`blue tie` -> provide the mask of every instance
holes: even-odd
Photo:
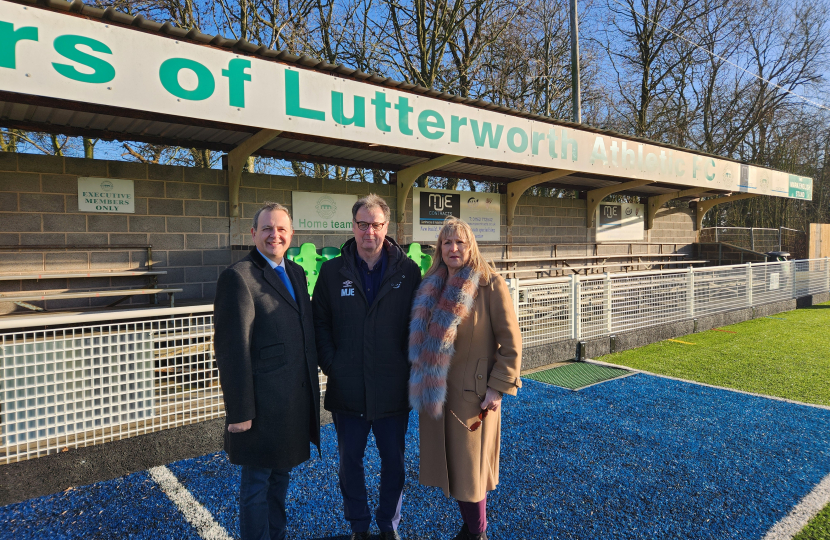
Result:
[[[283,267],[277,266],[275,269],[279,277],[288,290],[292,298],[296,301],[295,293],[292,285]]]

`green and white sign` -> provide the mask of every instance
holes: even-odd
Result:
[[[80,177],[78,181],[78,211],[85,212],[128,213],[135,213],[134,183],[132,180],[88,177]]]
[[[799,199],[812,200],[812,178],[802,177],[794,175],[789,175],[789,197]]]
[[[349,195],[293,191],[292,196],[292,213],[294,230],[302,231],[308,230],[352,233],[352,215],[351,210],[357,199],[357,195]]]
[[[811,198],[811,191],[791,187],[789,174],[588,131],[513,116],[317,72],[129,28],[0,0],[0,90],[255,127],[452,155],[563,170],[738,192],[743,191],[792,198]]]
[[[500,195],[493,193],[481,193],[462,191],[414,188],[413,193],[413,242],[435,242],[445,219],[450,216],[462,219],[469,224],[478,241],[500,241]]]

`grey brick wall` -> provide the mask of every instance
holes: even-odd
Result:
[[[360,196],[373,192],[385,198],[393,211],[390,234],[403,244],[412,242],[412,197],[407,199],[403,223],[396,223],[396,186],[258,174],[243,174],[240,191],[241,214],[235,234],[228,216],[228,189],[225,171],[159,165],[9,153],[0,153],[0,247],[0,274],[46,271],[147,269],[147,252],[142,249],[72,251],[71,245],[153,245],[153,268],[168,272],[159,278],[159,285],[185,289],[176,300],[211,301],[217,276],[225,267],[246,254],[250,248],[250,220],[264,201],[276,201],[291,209],[291,191],[301,191],[354,194]],[[489,259],[505,256],[510,242],[513,257],[553,255],[555,243],[557,255],[587,255],[598,249],[603,253],[660,251],[661,246],[593,245],[593,230],[585,227],[585,200],[523,196],[519,201],[514,226],[507,228],[506,195],[486,194],[500,200],[502,229],[500,241],[482,243],[482,251]],[[131,215],[88,213],[78,211],[77,177],[86,176],[134,179],[137,211]],[[663,244],[662,251],[682,251],[695,240],[693,210],[676,208],[659,210],[654,229],[647,234],[650,242]],[[140,287],[147,281],[130,278],[85,279],[37,281],[0,281],[0,292]],[[351,237],[351,233],[317,233],[297,232],[292,245],[310,242],[318,246],[338,246]],[[49,303],[50,309],[104,305],[111,299],[80,299]],[[16,250],[9,247],[55,245],[69,247],[56,250]],[[8,302],[0,304],[0,314],[22,309]],[[136,297],[124,303],[145,303],[146,297]]]
[[[213,298],[218,274],[233,261],[247,254],[251,236],[244,231],[242,245],[232,246],[228,213],[228,189],[225,171],[170,166],[9,153],[0,153],[0,247],[0,274],[48,271],[147,269],[147,252],[142,249],[80,251],[69,249],[74,245],[152,245],[153,269],[164,270],[167,274],[159,277],[159,286],[185,289],[176,300],[209,301]],[[239,195],[242,206],[241,229],[248,232],[253,215],[265,200],[279,202],[291,209],[291,192],[297,190],[364,195],[372,192],[383,196],[394,210],[396,203],[394,186],[255,174],[244,174]],[[131,179],[135,181],[136,213],[131,215],[78,212],[77,178],[84,176]],[[46,291],[146,287],[147,279],[113,277],[30,281],[0,281],[0,292]],[[318,234],[296,233],[292,245],[311,241],[319,247],[342,244],[351,234]],[[49,301],[48,309],[79,308],[108,304],[112,298]],[[55,245],[68,247],[60,250],[14,250],[7,247],[20,245]],[[9,302],[0,302],[0,314],[25,310]],[[145,303],[147,298],[137,296],[122,303]],[[395,216],[389,232],[396,234]],[[43,302],[30,302],[43,307]]]
[[[658,210],[655,216],[654,227],[648,234],[649,241],[655,243],[676,244],[682,248],[677,251],[691,252],[688,246],[696,242],[695,219],[695,213],[693,209],[686,207],[667,208],[665,207]]]

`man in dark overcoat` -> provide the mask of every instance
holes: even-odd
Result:
[[[243,540],[281,540],[285,538],[286,517],[285,504],[291,469],[310,458],[310,442],[319,447],[319,386],[311,304],[303,268],[284,257],[294,234],[288,209],[276,203],[267,203],[254,217],[251,233],[255,247],[246,257],[223,271],[218,280],[214,308],[215,328],[214,345],[226,411],[224,446],[231,462],[241,466],[239,505],[241,536]]]
[[[344,243],[341,256],[323,263],[314,291],[314,318],[320,367],[327,376],[325,406],[332,414],[335,425],[340,462],[339,477],[344,503],[344,514],[352,529],[352,540],[368,540],[371,516],[367,500],[363,461],[369,433],[374,434],[381,460],[381,471],[379,501],[375,517],[381,540],[399,540],[398,529],[405,476],[404,449],[409,415],[408,386],[409,375],[408,348],[409,322],[412,300],[420,282],[420,269],[387,234],[391,211],[383,199],[373,194],[358,200],[352,208],[354,238]]]

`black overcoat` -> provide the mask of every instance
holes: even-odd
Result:
[[[285,266],[298,300],[294,301],[277,274],[255,248],[248,256],[223,271],[218,280],[214,308],[215,333],[214,344],[226,411],[224,447],[232,464],[271,468],[287,468],[299,465],[310,457],[310,441],[319,447],[319,385],[313,326],[313,315],[304,272],[300,266],[286,259]],[[242,433],[228,433],[227,424],[253,420],[251,429]]]
[[[314,291],[313,305],[317,349],[321,369],[327,375],[325,408],[332,412],[352,415],[372,420],[409,412],[408,383],[409,378],[408,345],[410,311],[413,299],[421,280],[420,269],[391,238],[387,237],[384,247],[387,251],[388,261],[381,285],[371,306],[367,303],[362,281],[355,260],[356,242],[352,238],[343,245],[342,256],[323,263]]]

